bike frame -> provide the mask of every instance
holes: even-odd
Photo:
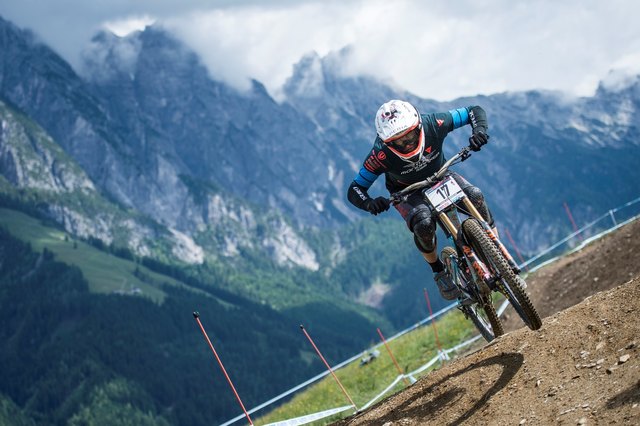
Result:
[[[392,202],[399,203],[415,190],[422,189],[423,199],[430,205],[439,225],[453,240],[464,256],[475,281],[483,282],[492,289],[498,272],[492,273],[486,263],[481,260],[473,248],[467,243],[461,230],[458,213],[461,212],[478,221],[491,240],[502,253],[515,273],[519,274],[520,270],[513,258],[483,217],[465,194],[455,201],[451,200],[450,206],[438,212],[436,208],[426,195],[426,191],[444,179],[447,171],[451,165],[464,161],[471,156],[470,147],[465,147],[449,160],[432,176],[422,181],[413,184],[391,196]],[[466,210],[459,207],[461,202]]]

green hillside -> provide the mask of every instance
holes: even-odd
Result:
[[[163,284],[184,286],[184,284],[170,277],[156,273],[143,266],[128,260],[109,255],[89,244],[76,239],[72,236],[61,230],[44,225],[39,220],[20,212],[0,207],[0,225],[6,228],[10,233],[28,243],[36,251],[41,251],[46,248],[55,254],[56,259],[66,264],[78,267],[87,281],[91,292],[107,294],[120,292],[142,295],[160,304],[167,295],[161,288]],[[138,277],[145,275],[144,281]]]
[[[225,290],[233,286],[223,280],[238,280],[239,274],[218,277],[202,284],[195,276],[183,273],[184,281],[157,272],[158,268],[174,271],[172,267],[155,262],[153,270],[143,265],[146,261],[124,259],[79,240],[22,212],[0,208],[0,340],[5,342],[0,348],[0,398],[3,402],[0,417],[19,411],[26,424],[121,424],[211,424],[236,414],[235,401],[190,313],[199,310],[210,337],[214,342],[247,405],[256,405],[316,374],[323,368],[299,330],[300,322],[313,327],[314,336],[330,359],[345,359],[367,345],[375,325],[354,308],[347,309],[320,298],[313,304],[279,312],[271,307]]]

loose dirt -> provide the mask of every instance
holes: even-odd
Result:
[[[335,423],[340,426],[353,425],[543,425],[640,424],[640,219],[592,243],[583,249],[546,266],[527,277],[528,292],[543,320],[543,326],[538,332],[527,329],[512,309],[506,312],[505,326],[510,332],[470,354],[464,355],[423,378],[405,390],[386,399],[364,412]]]

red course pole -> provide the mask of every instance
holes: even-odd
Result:
[[[563,202],[564,207],[567,214],[572,224],[573,228],[575,232],[578,232],[578,228],[574,220],[570,210],[569,207],[566,202]],[[583,240],[583,236],[580,234],[578,234],[579,237],[582,242]]]
[[[433,316],[432,309],[430,303],[430,302],[426,288],[422,290],[424,290],[425,298],[427,303],[428,309],[431,319],[431,323],[434,330],[435,338],[438,349],[441,352],[443,352],[439,340],[437,330]]]
[[[517,254],[519,258],[524,265],[525,261],[522,256],[509,231],[506,227],[505,230],[505,231],[510,242]],[[525,268],[527,271],[528,272],[529,270],[527,265],[525,263]]]
[[[403,372],[399,366],[384,337],[379,328],[377,328],[377,331],[386,348],[390,355],[392,360],[396,367],[399,373],[403,376],[403,380],[405,384],[405,385],[409,385],[409,383]]]
[[[303,325],[300,325],[300,327],[307,338],[310,342],[317,353],[341,389],[344,394],[357,411],[357,407],[333,371],[313,341],[310,336],[305,329]]]
[[[199,325],[202,332],[223,372],[228,382],[234,393],[236,398],[249,422],[250,425],[254,425],[240,398],[233,384],[222,363],[207,334],[199,318],[199,312],[193,312],[193,315]]]

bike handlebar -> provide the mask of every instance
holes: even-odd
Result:
[[[460,160],[460,162],[464,161],[471,156],[471,149],[469,146],[465,146],[456,154],[452,158],[445,162],[439,170],[431,176],[422,181],[416,182],[397,192],[391,194],[389,199],[391,203],[395,205],[405,200],[407,195],[408,194],[419,189],[433,185],[442,178],[450,166]]]

